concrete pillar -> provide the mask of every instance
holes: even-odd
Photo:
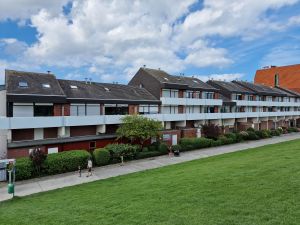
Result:
[[[0,159],[4,159],[7,158],[7,132],[8,134],[7,130],[0,130]]]
[[[106,133],[106,125],[97,125],[96,130],[97,135],[98,133],[102,134]]]
[[[34,140],[39,140],[44,139],[44,129],[42,128],[35,128],[34,131]]]
[[[70,127],[59,127],[58,130],[58,137],[70,137]]]

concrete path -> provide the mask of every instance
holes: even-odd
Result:
[[[300,133],[295,133],[291,134],[283,135],[281,137],[277,137],[255,141],[252,141],[235,144],[203,149],[181,153],[181,157],[170,157],[166,155],[157,157],[127,162],[123,167],[117,164],[94,168],[92,177],[86,177],[86,171],[84,171],[82,177],[78,177],[78,173],[74,172],[57,175],[17,182],[15,188],[16,196],[26,196],[32,194],[56,189],[90,182],[94,181],[136,172],[165,166],[208,157],[233,152],[239,151],[271,144],[274,144],[291,140],[300,139]],[[7,193],[7,186],[3,182],[0,187],[0,201],[8,200],[13,197]]]

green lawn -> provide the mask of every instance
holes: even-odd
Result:
[[[232,225],[236,224],[245,225],[300,225],[300,140],[297,140],[247,151],[223,155],[153,170],[127,175],[68,188],[38,194],[5,202],[0,204],[0,224],[7,224],[93,224],[104,225],[108,224],[133,225],[153,224],[188,225],[198,224],[209,225]]]

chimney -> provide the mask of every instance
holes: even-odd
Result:
[[[92,84],[92,78],[89,78],[89,83]]]
[[[47,70],[47,73],[50,74],[52,72],[49,70]]]
[[[88,84],[88,78],[86,76],[85,80],[85,84]]]

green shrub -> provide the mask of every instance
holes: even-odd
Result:
[[[222,145],[224,145],[231,144],[235,142],[232,138],[228,138],[224,136],[220,136],[222,137],[219,137],[219,141],[220,140]]]
[[[259,138],[260,139],[264,138],[263,137],[263,131],[261,130],[255,130],[254,132]]]
[[[93,153],[94,160],[96,164],[96,165],[101,166],[103,166],[109,164],[109,162],[111,158],[110,152],[104,148],[99,148],[101,149],[95,149]]]
[[[257,137],[257,134],[255,132],[251,131],[247,131],[248,135],[247,140],[259,140],[260,139],[258,135]]]
[[[281,134],[279,130],[277,129],[269,131],[271,132],[271,136],[280,136]]]
[[[163,154],[165,154],[169,152],[168,147],[168,145],[164,143],[161,143],[158,148],[158,151]]]
[[[230,138],[231,139],[235,142],[239,142],[237,138],[237,134],[235,133],[228,133],[224,135],[226,138]]]
[[[246,137],[241,133],[236,133],[236,142],[244,142],[242,141],[247,140],[247,137]],[[246,135],[247,136],[248,136],[248,133],[246,132],[245,131]]]
[[[180,144],[182,147],[182,151],[192,150],[195,149],[199,149],[208,147],[212,146],[213,139],[203,138],[183,138],[180,140]]]
[[[172,145],[172,150],[175,151],[179,151],[179,153],[182,149],[181,145],[174,145],[173,147]]]
[[[283,128],[282,127],[278,127],[276,130],[281,134],[283,133]]]
[[[156,145],[152,145],[148,146],[148,151],[157,151],[158,149]]]
[[[211,144],[212,147],[221,146],[222,145],[222,141],[218,139],[219,140],[213,140]]]
[[[299,130],[295,127],[290,127],[288,128],[287,129],[288,133],[295,132],[299,132]]]
[[[149,149],[148,147],[143,147],[142,150],[142,152],[146,152],[150,150]]]
[[[271,131],[269,130],[263,130],[262,133],[262,138],[271,138],[272,136],[271,135]]]
[[[15,170],[16,174],[16,180],[24,180],[29,179],[33,177],[33,173],[34,169],[32,162],[29,158],[20,158],[16,160]]]
[[[158,151],[149,151],[145,152],[138,152],[136,156],[136,159],[142,159],[152,157],[158,156],[162,155],[162,153]]]
[[[251,127],[250,127],[245,131],[249,132],[247,131],[255,132],[255,129]]]
[[[90,153],[84,150],[75,150],[71,151],[66,151],[53,154],[49,154],[46,160],[45,159],[44,167],[45,167],[42,172],[45,175],[50,175],[57,174],[74,171],[78,170],[78,165],[82,168],[86,168],[87,166],[87,160],[91,157]]]
[[[124,144],[110,144],[105,147],[108,151],[109,151],[113,158],[114,159],[120,159],[121,155],[122,156],[125,158],[131,158],[135,157],[140,147],[141,146],[136,145]]]

